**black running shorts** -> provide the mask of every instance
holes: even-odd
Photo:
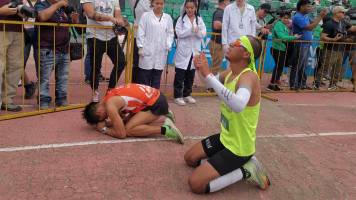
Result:
[[[160,95],[158,99],[156,101],[152,106],[149,106],[142,110],[143,111],[151,111],[152,113],[153,114],[157,116],[163,115],[167,115],[168,113],[168,103],[166,98],[161,92]]]
[[[229,150],[221,143],[220,138],[220,134],[215,134],[206,138],[201,141],[204,151],[208,157],[207,163],[208,161],[221,176],[222,176],[236,169],[240,168],[247,162],[248,162],[253,155],[244,157],[236,155]]]

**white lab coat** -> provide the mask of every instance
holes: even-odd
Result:
[[[135,27],[138,27],[140,20],[142,16],[145,12],[148,12],[152,10],[151,4],[151,0],[129,0],[129,2],[132,12],[134,12],[136,17],[134,20],[134,26],[135,28],[134,37],[137,38],[137,28]],[[136,3],[136,1],[139,1],[136,7],[136,9],[134,9],[134,7]]]
[[[236,3],[232,3],[225,8],[223,17],[222,30],[222,44],[224,45],[229,44],[240,38],[241,36],[248,35],[256,36],[256,18],[255,11],[254,7],[246,3],[245,8],[243,15],[241,15],[241,13]],[[242,21],[243,26],[241,28],[240,25]]]
[[[143,69],[150,70],[152,69],[163,70],[166,64],[168,52],[172,45],[174,37],[173,24],[172,18],[168,14],[164,13],[161,19],[156,17],[153,11],[148,12],[144,13],[140,21],[138,30],[137,43],[138,48],[142,48],[143,55],[141,56],[139,62],[139,67]]]
[[[202,42],[204,38],[206,35],[206,27],[201,17],[198,17],[198,32],[193,34],[192,29],[192,24],[188,16],[186,15],[185,15],[182,22],[182,17],[179,17],[176,24],[175,29],[178,40],[177,45],[177,49],[175,55],[175,66],[178,68],[186,70],[188,66],[191,56],[194,52],[196,50],[201,51]],[[193,22],[194,26],[196,27],[197,26],[196,17]],[[191,69],[195,69],[193,62],[192,64]]]

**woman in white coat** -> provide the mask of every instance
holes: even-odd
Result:
[[[172,19],[169,14],[163,13],[164,0],[151,0],[151,5],[154,10],[144,13],[139,23],[137,43],[139,50],[139,57],[138,83],[150,86],[159,89],[160,85],[161,75],[163,70],[166,65],[168,52],[170,49],[174,38],[173,23]]]
[[[196,103],[196,100],[191,96],[192,90],[192,86],[194,81],[195,73],[195,68],[192,59],[195,52],[200,52],[203,40],[206,35],[206,27],[202,19],[198,14],[197,7],[198,9],[198,4],[197,0],[186,0],[184,6],[185,10],[182,16],[180,16],[176,23],[175,30],[178,40],[177,45],[177,49],[175,55],[175,66],[174,93],[174,101],[179,105],[186,105],[186,102],[191,103]]]

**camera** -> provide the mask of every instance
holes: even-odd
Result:
[[[74,12],[76,12],[75,8],[71,6],[68,6],[63,8],[65,13],[69,16],[70,15]]]
[[[113,28],[114,33],[117,35],[125,35],[129,32],[128,31],[124,26],[118,25],[114,25]]]
[[[36,10],[34,8],[26,6],[25,4],[24,6],[22,0],[11,0],[9,6],[11,8],[17,8],[18,12],[23,15],[30,18],[36,18],[38,14]]]

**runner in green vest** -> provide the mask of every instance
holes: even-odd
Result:
[[[221,116],[221,129],[220,133],[211,136],[194,145],[191,149],[187,151],[184,158],[188,165],[196,168],[189,178],[189,186],[194,193],[208,193],[217,191],[243,179],[247,180],[256,184],[262,189],[267,189],[270,184],[269,180],[260,163],[254,155],[255,151],[256,129],[258,122],[260,107],[261,92],[259,78],[256,72],[255,61],[261,54],[262,46],[259,40],[251,36],[243,36],[238,40],[231,44],[226,56],[230,63],[229,69],[215,76],[210,72],[207,60],[204,54],[194,57],[194,64],[196,68],[205,79],[207,86],[214,89],[217,94],[222,101],[220,106]],[[206,158],[207,162],[203,162]]]

